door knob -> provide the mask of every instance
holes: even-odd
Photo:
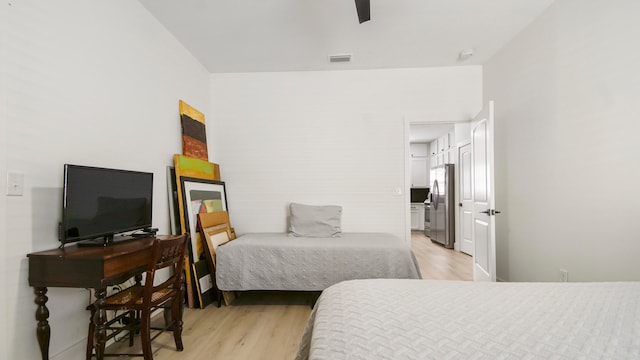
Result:
[[[499,214],[502,212],[496,210],[492,210],[492,215]]]
[[[489,209],[488,209],[484,211],[479,212],[482,213],[483,213],[489,216],[491,215],[491,213]]]

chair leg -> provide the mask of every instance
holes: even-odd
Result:
[[[93,322],[93,320],[95,312],[95,307],[91,305],[91,312],[89,324],[87,343],[86,354],[86,360],[90,360],[93,354],[94,337],[95,329],[95,325]]]
[[[182,340],[181,335],[183,327],[182,315],[181,308],[181,302],[178,297],[172,301],[171,311],[172,319],[172,328],[177,351],[181,351],[184,349]]]
[[[151,347],[150,332],[150,309],[142,309],[140,331],[141,343],[144,360],[153,360],[153,356]]]
[[[129,342],[129,347],[133,346],[134,342],[134,338],[137,327],[138,313],[137,311],[129,311],[128,314],[129,322],[128,326]]]

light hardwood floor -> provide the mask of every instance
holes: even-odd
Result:
[[[421,232],[412,232],[412,249],[415,255],[421,271],[423,279],[456,280],[473,280],[473,275],[472,260],[471,256],[445,248],[437,244],[433,243]]]
[[[185,309],[183,339],[185,351],[176,352],[172,336],[169,332],[161,334],[152,342],[155,360],[173,360],[178,359],[201,360],[284,360],[293,359],[312,305],[319,294],[315,293],[281,292],[248,292],[241,295],[232,305],[218,308],[213,304],[203,309]],[[472,280],[472,261],[470,256],[444,248],[432,242],[421,233],[412,233],[412,247],[424,279]],[[109,348],[108,351],[138,352],[140,347],[129,348],[125,345],[118,343]],[[141,343],[136,338],[136,344]]]

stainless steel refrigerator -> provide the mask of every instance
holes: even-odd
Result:
[[[455,237],[455,217],[454,176],[454,164],[444,164],[431,169],[430,174],[430,179],[432,179],[431,190],[431,207],[430,218],[431,226],[430,237],[432,241],[442,244],[447,248],[453,248]]]

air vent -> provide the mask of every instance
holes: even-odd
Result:
[[[338,55],[329,55],[329,63],[350,63],[352,59],[352,55],[350,54],[340,54]]]

